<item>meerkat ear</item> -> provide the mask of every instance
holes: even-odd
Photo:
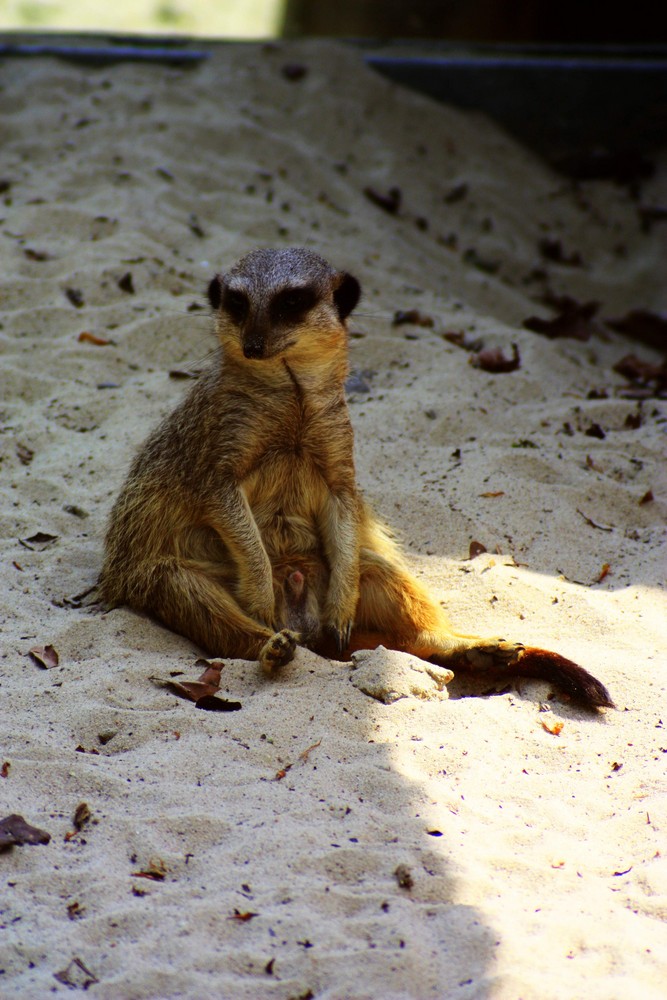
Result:
[[[361,288],[358,280],[348,273],[343,273],[339,287],[334,291],[333,298],[341,320],[345,320],[358,303],[361,293]]]
[[[208,287],[207,293],[209,302],[213,310],[217,311],[220,307],[222,299],[222,294],[223,280],[221,275],[216,275],[211,281]]]

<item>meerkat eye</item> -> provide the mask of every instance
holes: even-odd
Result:
[[[233,320],[240,323],[246,318],[249,308],[249,304],[247,296],[242,291],[227,288],[224,292],[223,301],[223,306]]]
[[[296,321],[303,317],[312,307],[317,299],[317,293],[312,287],[304,287],[286,289],[276,295],[271,305],[272,316],[278,321]]]

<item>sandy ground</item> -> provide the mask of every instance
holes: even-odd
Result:
[[[521,327],[527,316],[553,317],[544,292],[600,302],[601,319],[639,308],[664,310],[665,226],[641,229],[637,206],[666,202],[665,163],[635,200],[627,189],[600,182],[573,187],[488,123],[399,90],[364,69],[356,52],[313,44],[224,49],[196,70],[120,65],[96,70],[47,60],[4,63],[0,94],[1,262],[0,536],[2,546],[0,804],[51,835],[49,845],[14,847],[0,854],[0,995],[34,999],[86,988],[91,998],[370,999],[659,1000],[667,983],[665,514],[667,510],[666,401],[627,399],[613,365],[631,350],[652,361],[652,352],[603,327],[588,340],[550,339]],[[448,699],[407,697],[385,706],[354,687],[350,668],[302,651],[276,682],[261,678],[254,663],[226,662],[221,693],[243,705],[235,714],[202,712],[149,679],[199,675],[198,652],[187,641],[124,609],[108,613],[80,598],[99,573],[105,519],[136,446],[185,389],[169,371],[196,371],[213,345],[203,291],[212,274],[257,245],[308,245],[359,276],[366,293],[353,321],[351,360],[371,390],[351,395],[359,478],[366,495],[402,535],[415,571],[429,581],[461,628],[552,647],[582,663],[608,685],[619,709],[592,717],[535,682],[477,698],[456,678]],[[520,368],[497,375],[475,368],[446,332],[519,353]],[[363,194],[401,189],[400,210],[391,215]],[[45,670],[27,652],[51,643],[60,663]],[[392,325],[394,312],[414,308],[433,325]],[[286,64],[308,69],[300,79],[286,79]],[[489,551],[469,561],[473,539]]]

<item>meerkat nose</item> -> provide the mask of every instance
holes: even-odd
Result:
[[[249,342],[244,344],[243,349],[244,357],[248,359],[261,359],[264,354],[264,346],[262,342]]]

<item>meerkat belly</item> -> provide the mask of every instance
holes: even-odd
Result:
[[[270,455],[241,485],[254,516],[268,554],[272,561],[279,560],[287,556],[312,553],[320,549],[319,516],[326,498],[327,488],[309,455],[290,452]]]

